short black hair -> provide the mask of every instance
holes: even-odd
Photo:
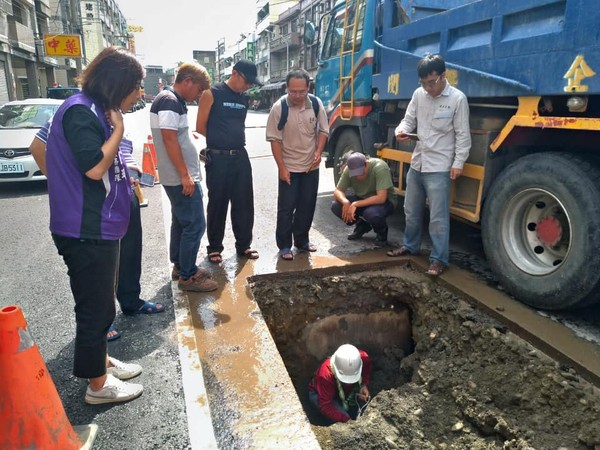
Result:
[[[432,55],[433,54],[428,54],[421,59],[418,64],[417,69],[418,76],[421,80],[436,71],[439,76],[446,71],[446,67],[444,59],[438,54]]]
[[[95,100],[106,110],[119,108],[122,101],[137,88],[144,78],[144,69],[140,63],[133,54],[123,48],[111,46],[102,50],[85,69],[78,79],[84,93]]]
[[[286,86],[289,85],[289,82],[292,78],[305,79],[307,88],[310,84],[310,76],[308,72],[306,70],[302,69],[293,69],[287,74],[286,79]]]

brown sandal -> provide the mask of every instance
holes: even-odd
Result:
[[[207,255],[208,260],[212,263],[218,264],[222,262],[223,261],[222,256],[220,252],[212,252]]]
[[[437,276],[441,275],[444,271],[445,270],[445,266],[440,262],[436,260],[433,260],[430,264],[429,268],[426,273],[433,276]]]
[[[251,260],[255,260],[259,258],[259,254],[257,251],[250,248],[248,248],[242,253],[238,254],[238,256],[243,257],[244,257]]]

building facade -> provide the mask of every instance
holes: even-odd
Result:
[[[115,45],[133,49],[133,36],[128,30],[126,21],[115,0],[0,0],[0,104],[13,100],[46,96],[46,89],[54,85],[75,86],[77,74],[106,46]],[[43,36],[61,35],[65,34],[81,36],[81,45],[82,57],[51,57],[46,55]]]
[[[224,39],[218,40],[216,52],[218,79],[223,80],[230,76],[233,65],[241,58],[247,58],[250,47],[254,61],[257,66],[258,77],[265,84],[260,90],[260,108],[269,108],[285,91],[285,77],[290,70],[296,68],[305,69],[314,79],[318,65],[318,40],[306,43],[303,37],[308,25],[314,28],[320,24],[322,16],[331,9],[333,0],[257,0],[258,10],[255,29],[233,44],[226,47]]]
[[[193,59],[200,64],[206,68],[211,78],[211,82],[214,83],[216,80],[217,71],[216,60],[216,51],[212,50],[193,50]]]

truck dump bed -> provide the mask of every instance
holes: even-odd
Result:
[[[594,75],[600,68],[600,10],[597,0],[482,0],[478,1],[460,0],[404,0],[383,2],[382,26],[376,36],[375,52],[380,52],[380,72],[373,75],[373,86],[378,88],[381,99],[409,99],[417,85],[416,64],[425,53],[441,53],[447,62],[449,80],[470,97],[512,97],[520,95],[555,95],[579,92],[594,94],[600,93],[600,78]],[[395,77],[399,83],[390,83]]]

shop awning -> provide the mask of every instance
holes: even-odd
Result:
[[[283,81],[281,82],[266,84],[262,87],[261,86],[261,91],[272,90],[281,89],[285,87],[286,85],[287,84]]]

